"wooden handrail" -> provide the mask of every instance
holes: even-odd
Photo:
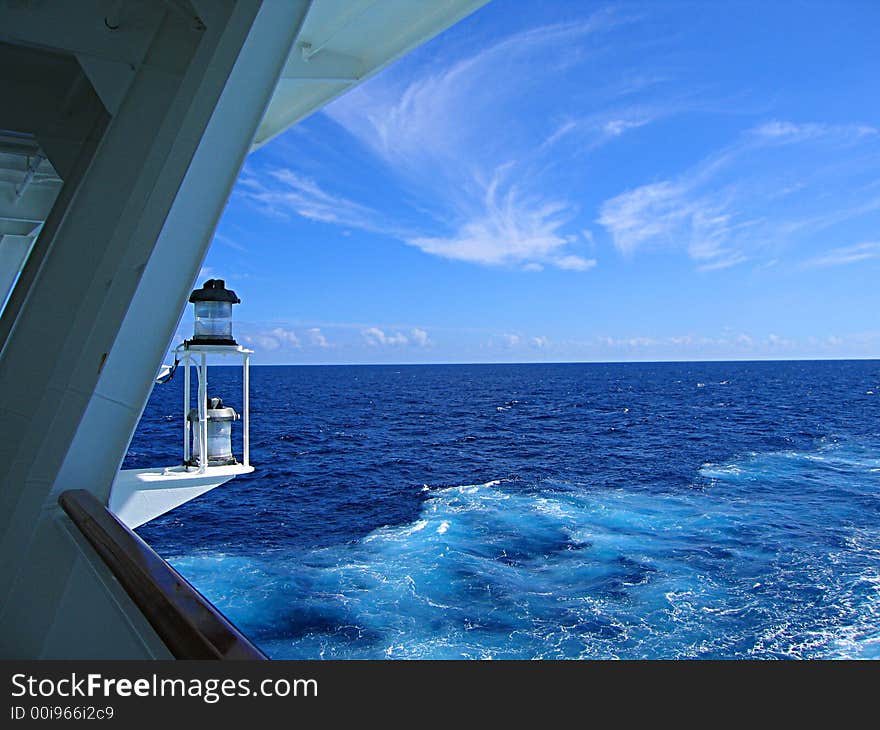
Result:
[[[242,660],[267,659],[265,655],[258,649],[205,598],[164,560],[107,509],[96,497],[86,490],[68,490],[59,495],[59,504],[116,578],[174,656],[179,659],[219,659]]]

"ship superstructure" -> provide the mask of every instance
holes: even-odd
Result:
[[[259,657],[259,652],[110,512],[114,481],[229,194],[246,154],[483,4],[479,0],[0,0],[0,404],[0,656],[9,657]]]

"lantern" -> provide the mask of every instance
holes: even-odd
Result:
[[[238,345],[232,336],[232,306],[241,302],[234,291],[226,289],[223,279],[210,279],[191,293],[189,300],[194,306],[194,331],[192,339],[186,340],[175,350],[176,359],[183,365],[184,381],[184,412],[183,465],[188,468],[196,468],[202,474],[212,471],[212,466],[224,474],[231,467],[251,470],[249,458],[249,358],[253,351]],[[219,397],[208,398],[208,359],[229,356],[242,358],[242,416],[232,408],[224,405]],[[242,462],[240,465],[232,452],[231,435],[233,421],[242,419]],[[194,408],[191,396],[191,366],[195,366],[198,382]]]
[[[215,466],[235,464],[236,460],[232,452],[231,436],[232,422],[240,417],[232,407],[224,407],[221,399],[215,397],[208,400],[206,412],[207,428],[207,466]],[[193,429],[191,465],[196,466],[202,466],[199,429]],[[199,410],[195,408],[188,413],[189,421],[194,424],[199,424]]]
[[[189,343],[195,345],[212,345],[233,346],[237,345],[232,335],[232,305],[241,303],[234,291],[226,289],[224,279],[208,279],[200,289],[193,290],[188,301],[194,304],[194,334]]]
[[[249,359],[253,351],[237,344],[232,337],[231,306],[240,302],[235,293],[226,289],[223,281],[213,279],[205,282],[201,289],[193,291],[189,301],[195,305],[194,338],[185,340],[174,349],[174,364],[165,366],[165,372],[156,382],[168,382],[180,368],[183,376],[182,461],[172,466],[120,470],[111,489],[109,507],[123,523],[132,529],[240,475],[251,473],[255,470],[250,463],[249,412]],[[229,356],[241,361],[241,416],[218,397],[208,397],[208,391],[215,395],[220,389],[215,381],[209,389],[209,358],[228,360]],[[241,462],[232,450],[233,423],[241,418]],[[233,383],[227,376],[221,379],[227,389]],[[193,383],[193,369],[197,380]]]

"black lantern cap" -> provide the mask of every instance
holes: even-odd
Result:
[[[234,291],[225,288],[225,281],[221,279],[210,279],[205,281],[201,289],[194,289],[189,298],[189,303],[214,301],[217,302],[229,302],[235,304],[241,303],[241,301]]]

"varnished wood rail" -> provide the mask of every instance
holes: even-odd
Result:
[[[244,660],[267,659],[265,655],[257,648],[204,597],[139,537],[126,526],[87,490],[68,490],[59,495],[59,504],[121,585],[174,656],[179,659],[213,659]]]

